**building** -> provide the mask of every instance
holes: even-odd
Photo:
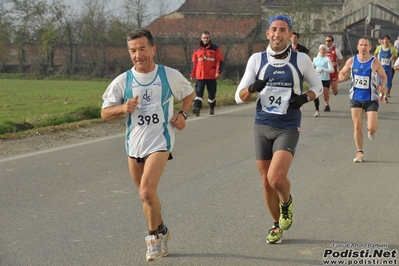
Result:
[[[223,73],[223,78],[239,79],[243,73],[247,59],[254,52],[260,51],[265,49],[265,42],[264,33],[261,32],[262,20],[261,0],[187,0],[179,9],[172,13],[157,19],[150,24],[147,28],[153,33],[157,44],[157,61],[161,63],[164,62],[178,69],[187,75],[190,69],[192,52],[199,43],[201,34],[205,30],[211,32],[211,41],[221,48],[226,64]]]
[[[343,52],[348,55],[351,54],[356,53],[356,47],[358,39],[362,37],[368,37],[371,41],[374,48],[378,44],[377,40],[385,35],[390,35],[393,42],[399,34],[399,14],[394,8],[379,4],[370,4],[365,5],[354,11],[345,15],[338,19],[330,23],[331,26],[337,28],[342,29],[344,33],[342,40],[343,45],[342,48]],[[395,3],[394,7],[399,7],[399,1],[394,1]]]

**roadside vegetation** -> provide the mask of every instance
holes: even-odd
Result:
[[[36,133],[47,131],[71,130],[77,127],[100,122],[100,111],[102,103],[102,95],[109,84],[112,80],[79,80],[73,77],[49,77],[45,79],[35,79],[35,76],[9,75],[0,75],[0,138],[5,139],[22,137],[27,134]],[[218,81],[217,106],[227,105],[231,105],[235,104],[234,96],[237,85],[227,79]],[[176,102],[176,109],[180,109],[180,103]],[[204,108],[206,105],[207,97],[205,94],[204,101]]]

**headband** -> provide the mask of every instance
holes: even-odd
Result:
[[[289,29],[292,29],[292,19],[289,17],[283,14],[280,14],[276,16],[270,18],[268,22],[269,25],[269,27],[272,22],[277,20],[281,20],[287,23],[289,27]]]

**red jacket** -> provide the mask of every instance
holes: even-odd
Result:
[[[192,57],[192,62],[191,66],[190,77],[194,78],[198,80],[211,79],[216,79],[216,73],[222,74],[223,67],[224,61],[223,56],[219,47],[215,45],[210,42],[205,46],[203,42],[201,41],[198,47],[194,51]]]

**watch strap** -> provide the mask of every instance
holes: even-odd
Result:
[[[186,120],[188,116],[187,112],[186,112],[182,110],[178,112],[178,113],[183,115],[185,119]]]

